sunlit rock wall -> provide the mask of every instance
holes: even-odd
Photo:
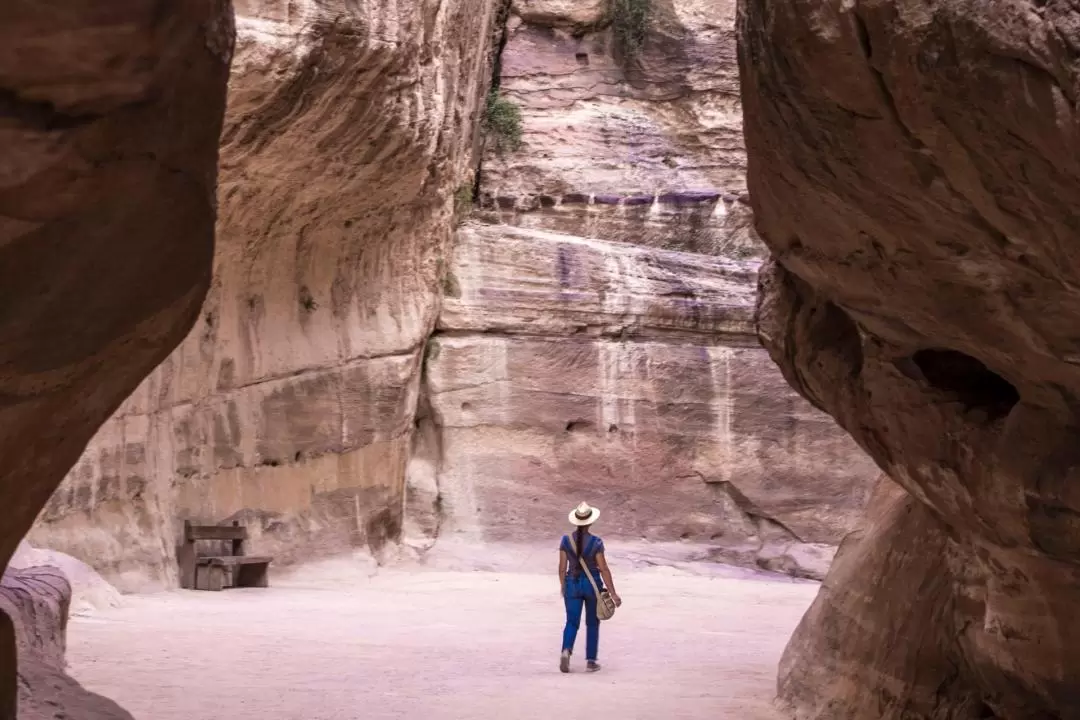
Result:
[[[602,532],[609,536],[658,541],[687,541],[708,547],[710,557],[812,577],[822,576],[840,540],[858,518],[878,471],[843,432],[790,389],[752,333],[757,264],[499,226],[471,226],[460,231],[447,278],[448,292],[435,334],[429,342],[416,456],[410,468],[410,512],[429,533],[480,541],[547,542],[564,528],[566,512],[584,498],[603,508]]]
[[[451,232],[454,188],[471,176],[475,121],[490,75],[495,0],[457,0],[408,3],[327,1],[249,2],[238,3],[238,40],[221,151],[218,236],[213,285],[197,325],[180,348],[142,385],[97,436],[40,519],[31,539],[88,561],[124,589],[174,583],[176,528],[185,517],[206,523],[241,518],[254,530],[253,549],[273,553],[282,563],[354,546],[379,547],[401,524],[402,492],[424,339],[435,325],[441,255]]]
[[[620,22],[608,1],[572,5],[558,0],[515,0],[506,29],[498,82],[501,96],[521,109],[521,147],[514,152],[493,142],[486,143],[479,198],[486,219],[582,236],[643,244],[669,249],[746,258],[761,255],[762,248],[754,233],[746,195],[745,162],[734,31],[734,0],[652,0],[641,48],[629,54],[617,43],[614,26]]]

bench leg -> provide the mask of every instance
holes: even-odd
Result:
[[[235,581],[235,587],[256,587],[263,588],[268,587],[268,575],[269,563],[261,563],[257,564],[242,565],[236,568]]]
[[[225,568],[211,565],[201,565],[197,567],[195,587],[196,590],[221,591],[224,585],[224,574]]]
[[[179,567],[179,581],[181,589],[192,589],[195,587],[196,565],[196,552],[194,542],[184,542],[178,551],[177,556]]]

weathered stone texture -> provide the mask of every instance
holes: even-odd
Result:
[[[224,0],[199,0],[166,6],[144,0],[118,0],[112,2],[9,0],[0,5],[0,514],[0,573],[47,500],[95,432],[145,375],[173,349],[192,325],[210,282],[217,150],[233,36],[231,7]],[[0,717],[12,717],[15,699],[14,630],[5,614],[23,611],[10,605],[0,610]]]
[[[749,257],[761,253],[745,198],[745,166],[734,32],[735,2],[691,0],[652,3],[643,45],[632,57],[624,57],[615,43],[610,3],[571,4],[561,0],[518,0],[512,3],[500,65],[499,92],[522,111],[522,145],[519,151],[499,151],[494,142],[487,143],[481,177],[481,202],[488,218],[507,223],[577,235],[701,253]]]
[[[18,719],[23,720],[52,720],[69,717],[81,720],[131,720],[132,716],[108,699],[86,690],[65,673],[66,628],[72,593],[71,585],[59,568],[48,566],[36,566],[19,570],[8,569],[0,580],[0,613],[12,618],[18,653]]]
[[[752,334],[755,264],[499,226],[469,226],[460,231],[448,275],[452,288],[426,352],[425,394],[435,442],[427,441],[411,475],[417,475],[409,509],[416,514],[438,497],[442,534],[501,541],[551,540],[565,523],[565,512],[584,496],[605,509],[604,532],[611,536],[697,543],[710,548],[716,558],[820,578],[837,544],[860,513],[877,470],[832,423],[789,390]]]
[[[95,439],[34,531],[34,541],[88,560],[124,589],[168,585],[175,580],[176,523],[188,517],[204,523],[241,518],[253,528],[252,550],[275,554],[283,563],[357,545],[377,547],[398,530],[422,342],[436,321],[439,259],[451,229],[453,191],[468,176],[476,117],[489,75],[493,0],[406,3],[249,1],[238,3],[238,38],[221,151],[218,236],[213,282],[198,322],[182,346],[147,379]]]
[[[1080,626],[1073,620],[1080,597],[1080,499],[1077,495],[1080,322],[1080,215],[1080,156],[1076,150],[1080,9],[1068,2],[869,1],[784,3],[746,0],[739,23],[750,189],[759,229],[776,260],[763,270],[759,333],[793,387],[840,422],[908,494],[877,519],[835,571],[788,651],[781,680],[782,697],[799,718],[999,718],[1006,720],[1080,717]]]

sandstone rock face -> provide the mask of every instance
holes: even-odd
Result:
[[[56,551],[34,548],[23,540],[8,564],[9,568],[15,570],[47,566],[57,569],[61,572],[71,588],[70,597],[68,604],[70,613],[74,615],[92,614],[94,610],[118,607],[124,603],[119,592],[99,575],[93,568],[74,557]]]
[[[781,696],[799,718],[1066,718],[1080,716],[1080,628],[1073,618],[1080,596],[1080,502],[1075,489],[1080,374],[1075,326],[1080,316],[1077,204],[1080,199],[1080,166],[1076,146],[1076,103],[1080,14],[1072,3],[1048,3],[879,0],[859,3],[743,3],[739,31],[751,192],[759,229],[776,259],[763,273],[759,332],[791,384],[816,405],[835,417],[910,496],[892,500],[840,561],[790,647],[782,669]]]
[[[550,538],[583,495],[604,507],[608,535],[699,543],[717,558],[819,578],[861,509],[877,470],[832,423],[785,387],[752,333],[756,264],[745,189],[730,3],[717,9],[694,0],[657,3],[641,53],[629,59],[614,48],[608,6],[532,0],[498,8],[493,0],[398,5],[313,2],[239,4],[239,38],[223,140],[215,278],[198,322],[182,346],[143,383],[98,435],[39,520],[31,540],[87,561],[123,590],[174,585],[179,523],[241,520],[252,532],[252,549],[286,564],[358,546],[376,551],[402,533],[424,546],[443,533],[480,541]],[[499,91],[522,105],[526,141],[521,151],[499,154],[488,144],[477,186],[472,150],[500,23],[508,10]],[[483,218],[504,225],[463,228],[451,252],[450,235],[465,192],[479,186]],[[612,160],[617,147],[632,147],[640,156]],[[604,241],[551,234],[544,227]],[[696,250],[696,255],[639,246]]]
[[[58,567],[36,566],[19,570],[9,569],[0,580],[0,612],[13,619],[18,651],[18,719],[23,720],[53,720],[57,718],[70,717],[82,720],[131,720],[132,716],[110,700],[86,690],[65,673],[66,628],[72,591],[70,584]]]
[[[756,263],[657,250],[508,227],[471,225],[458,233],[437,332],[427,344],[422,426],[410,472],[409,512],[422,528],[484,541],[551,541],[564,528],[566,512],[584,498],[604,509],[602,532],[610,536],[663,541],[684,540],[708,545],[716,558],[813,577],[821,577],[838,542],[852,526],[866,500],[877,469],[831,421],[789,390],[752,333]]]
[[[193,323],[210,281],[217,150],[233,36],[231,8],[222,0],[195,0],[166,7],[144,0],[118,0],[111,3],[8,1],[0,10],[0,270],[0,573],[40,510],[94,433],[145,375],[173,349]],[[0,718],[14,715],[15,682],[13,625],[1,611],[22,612],[10,605],[0,609]]]
[[[95,439],[45,513],[32,536],[36,543],[86,559],[123,589],[174,584],[177,524],[187,517],[203,523],[241,518],[253,531],[252,551],[272,553],[283,563],[356,545],[377,547],[398,531],[423,341],[436,323],[439,257],[450,234],[453,190],[472,175],[470,160],[477,114],[489,75],[494,0],[385,2],[250,0],[237,3],[238,38],[221,152],[218,235],[214,281],[196,326],[179,349],[142,384]]]
[[[745,159],[733,28],[735,7],[734,1],[674,0],[652,2],[642,48],[629,56],[616,44],[613,26],[620,22],[609,3],[569,3],[564,0],[515,0],[512,4],[500,61],[499,93],[521,109],[522,145],[518,151],[501,150],[488,141],[480,181],[480,201],[490,219],[581,236],[625,241],[684,251],[750,257],[760,253],[745,196]]]

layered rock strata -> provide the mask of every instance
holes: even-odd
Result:
[[[175,347],[193,323],[210,281],[217,151],[233,37],[232,14],[227,1],[198,0],[166,6],[143,0],[120,0],[108,3],[11,0],[0,7],[0,394],[0,573],[46,501],[99,427],[147,373]],[[16,696],[15,633],[24,620],[19,613],[41,600],[8,588],[0,615],[0,718],[14,717]],[[62,622],[54,612],[46,631],[62,639]],[[26,654],[22,668],[38,661]]]
[[[481,174],[479,201],[488,219],[587,237],[630,242],[681,251],[749,257],[761,254],[746,201],[745,166],[734,34],[734,1],[683,0],[619,3],[597,2],[574,5],[558,0],[516,0],[511,3],[499,68],[498,93],[521,112],[521,147],[515,151],[488,141]],[[648,6],[640,46],[632,51],[617,43],[618,29],[628,21],[615,6]]]
[[[876,468],[833,423],[788,389],[752,333],[756,263],[637,247],[517,228],[480,225],[462,228],[453,251],[437,332],[428,342],[421,414],[410,476],[409,512],[422,527],[479,541],[521,542],[548,541],[565,525],[565,513],[584,497],[605,509],[603,531],[611,537],[701,543],[718,559],[820,578],[839,540],[851,529],[868,496]]]
[[[1080,163],[1075,145],[1080,14],[1071,3],[878,0],[849,3],[743,3],[739,26],[750,187],[759,230],[776,258],[763,272],[760,335],[787,378],[799,392],[837,419],[907,493],[889,501],[836,567],[792,642],[782,667],[781,696],[797,718],[1022,719],[1080,717],[1080,629],[1073,617],[1080,598],[1080,502],[1076,486],[1080,346],[1074,329],[1080,317],[1080,230],[1075,209],[1080,197]]]
[[[474,128],[489,76],[494,0],[407,3],[248,1],[237,3],[238,40],[221,151],[218,238],[213,284],[196,326],[179,349],[143,383],[98,435],[43,515],[32,539],[87,560],[124,589],[174,584],[176,529],[184,518],[206,523],[241,518],[253,531],[252,549],[288,562],[355,546],[377,547],[398,533],[422,347],[435,322],[442,251],[452,229],[453,191],[470,177]]]

